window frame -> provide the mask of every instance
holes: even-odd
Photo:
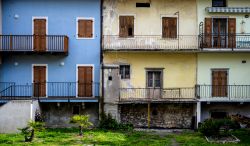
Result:
[[[160,20],[161,24],[160,22],[161,34],[161,38],[164,39],[179,39],[179,19],[177,15],[161,15]],[[175,18],[176,18],[176,24],[177,22],[176,27],[176,38],[164,37],[163,36],[163,18],[166,18],[164,17]]]
[[[146,88],[163,88],[163,68],[154,68],[156,69],[152,68],[154,69],[151,68],[150,69],[146,69]],[[148,72],[160,72],[160,87],[155,87],[155,83],[154,74],[153,75],[153,87],[149,87],[148,84],[149,80],[148,82]]]
[[[120,64],[119,67],[119,73],[121,80],[129,80],[131,77],[131,65],[127,64]],[[130,77],[126,78],[126,68],[124,68],[123,73],[125,78],[122,78],[121,70],[121,66],[125,66],[123,67],[128,66],[129,66],[129,76]]]
[[[220,0],[223,1],[224,5],[222,6],[214,6],[214,0],[212,0],[212,7],[227,7],[227,0]],[[217,1],[218,1],[219,0],[217,0]]]
[[[136,24],[136,14],[119,14],[118,17],[118,30],[117,35],[118,33],[119,38],[134,39],[135,38],[136,26],[135,28]],[[134,25],[133,36],[121,37],[120,34],[120,16],[133,16],[134,18]]]
[[[77,17],[76,20],[76,39],[94,39],[95,37],[95,28],[94,30],[95,26],[94,28],[95,24],[95,19],[92,17]],[[93,33],[92,37],[88,38],[89,37],[79,37],[78,34],[78,21],[80,20],[92,20],[92,35]]]

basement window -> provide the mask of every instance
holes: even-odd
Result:
[[[150,7],[150,3],[136,3],[136,7],[143,7],[141,8],[145,7],[143,8],[149,8]]]
[[[79,115],[80,113],[80,106],[73,106],[73,110],[72,114],[75,115]]]
[[[228,112],[211,112],[211,118],[216,119],[222,119],[226,118],[228,114],[226,113]]]

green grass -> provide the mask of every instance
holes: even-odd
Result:
[[[215,146],[220,144],[212,144],[207,143],[203,136],[196,132],[184,132],[180,134],[168,134],[165,136],[162,135],[160,136],[153,133],[130,131],[132,132],[116,131],[92,130],[85,131],[82,137],[78,136],[78,129],[46,129],[45,131],[37,133],[34,141],[30,143],[24,142],[22,135],[18,134],[0,134],[0,145],[51,145],[92,145],[99,146],[97,145],[115,146],[119,145],[124,146],[124,145],[139,146],[167,146],[172,144],[173,138],[179,145],[186,146]],[[237,130],[232,133],[242,141],[238,144],[221,144],[223,146],[235,146],[233,145],[245,146],[250,145],[250,130]]]
[[[151,134],[142,132],[132,132],[114,131],[92,130],[85,131],[83,136],[82,137],[78,136],[78,129],[47,129],[43,132],[41,132],[37,133],[35,139],[30,143],[24,142],[23,137],[22,135],[18,134],[0,134],[0,145],[85,145],[90,145],[90,144],[98,146],[99,145],[115,146],[118,145],[126,145],[147,146],[147,145],[154,146],[158,146],[160,145],[165,146],[170,145],[170,140],[166,138]]]
[[[211,144],[206,141],[203,135],[197,132],[195,133],[185,132],[179,135],[174,135],[174,137],[179,144],[183,146],[216,146],[220,145],[227,146],[248,146],[248,145],[250,146],[250,131],[248,130],[237,130],[231,133],[241,140],[241,142],[237,144],[230,143],[226,144],[219,144],[213,143]]]

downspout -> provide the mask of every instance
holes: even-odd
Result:
[[[101,72],[101,89],[100,104],[99,102],[100,107],[99,107],[100,109],[99,110],[100,114],[103,114],[104,112],[104,72],[103,68],[104,70],[103,57],[103,0],[101,0],[100,9],[100,38],[101,36],[100,43],[100,56]]]

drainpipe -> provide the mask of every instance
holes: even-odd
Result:
[[[101,83],[102,81],[101,85],[102,85],[101,90],[101,94],[100,98],[101,97],[99,101],[99,106],[100,104],[99,111],[100,113],[99,114],[105,113],[104,112],[104,72],[103,68],[104,70],[103,57],[103,0],[101,0],[100,9],[101,10],[100,13],[100,38],[101,36],[100,43],[100,57],[101,73],[101,78],[102,76]]]

